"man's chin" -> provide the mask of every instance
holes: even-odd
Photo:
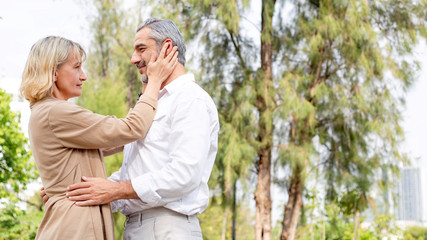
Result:
[[[148,83],[148,76],[144,74],[140,73],[142,74],[140,78],[141,82],[144,83]]]

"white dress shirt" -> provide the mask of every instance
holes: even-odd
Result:
[[[124,157],[122,166],[118,172],[113,173],[109,179],[113,181],[122,181],[131,180],[132,186],[140,199],[122,199],[112,203],[113,211],[119,208],[122,213],[127,215],[147,209],[162,206],[180,213],[187,215],[199,214],[205,210],[209,201],[209,193],[208,182],[212,169],[217,151],[219,124],[217,109],[211,97],[198,85],[194,81],[194,77],[191,73],[179,77],[167,85],[160,91],[157,111],[152,124],[145,138],[125,145],[124,150]]]

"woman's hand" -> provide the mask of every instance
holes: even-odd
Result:
[[[167,43],[162,47],[161,51],[156,59],[152,54],[147,65],[147,72],[148,82],[146,86],[144,86],[144,94],[153,98],[156,99],[158,98],[158,94],[164,81],[169,77],[177,65],[178,61],[177,58],[178,54],[176,45],[172,49],[166,57],[166,51],[171,43]]]
[[[49,198],[46,193],[44,188],[43,186],[40,190],[40,195],[43,200],[43,205],[47,204],[46,203],[49,199]]]
[[[149,83],[157,84],[161,84],[168,78],[175,68],[178,62],[177,58],[178,54],[177,48],[175,45],[166,57],[166,52],[169,47],[171,43],[166,43],[162,48],[156,60],[152,54],[147,66],[147,74]]]

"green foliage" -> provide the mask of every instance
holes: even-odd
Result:
[[[11,191],[16,193],[25,188],[27,183],[31,180],[37,178],[37,172],[33,161],[29,161],[30,157],[28,142],[21,130],[19,126],[19,121],[20,115],[11,111],[9,104],[10,104],[10,96],[2,89],[0,89],[0,116],[2,116],[0,120],[0,181],[2,185],[0,188],[0,198],[8,197],[10,191]]]
[[[34,239],[36,235],[37,229],[37,225],[33,224],[32,220],[33,216],[28,215],[24,210],[21,210],[14,205],[6,205],[0,209],[0,240],[6,239],[10,240],[17,239],[27,240]]]
[[[318,8],[307,7],[303,4],[295,4],[294,20],[289,19],[278,28],[278,41],[275,45],[280,60],[288,65],[283,72],[284,81],[280,85],[285,95],[282,100],[283,104],[279,114],[284,119],[291,113],[292,120],[291,131],[296,143],[284,143],[282,149],[297,149],[294,145],[301,146],[305,151],[286,151],[279,155],[284,163],[295,169],[295,163],[303,162],[304,154],[311,154],[309,163],[316,170],[312,176],[317,183],[325,183],[327,203],[339,204],[337,219],[330,226],[336,229],[335,233],[344,233],[342,222],[345,218],[376,204],[369,196],[372,189],[378,186],[383,192],[390,188],[396,175],[383,180],[381,172],[395,173],[399,166],[408,162],[406,155],[399,150],[399,144],[404,137],[400,126],[402,101],[405,91],[413,82],[417,64],[408,62],[404,56],[410,56],[412,50],[401,46],[402,40],[413,47],[419,35],[412,34],[412,28],[425,28],[425,20],[418,10],[413,9],[414,4],[423,9],[422,3],[406,1],[398,4],[387,1],[320,1]],[[407,23],[393,29],[394,33],[390,34],[384,25],[399,25],[400,20]],[[415,21],[411,23],[407,12],[403,7],[414,10],[409,13]],[[384,17],[389,14],[397,14],[401,20]],[[345,235],[326,235],[338,239],[345,239]],[[326,219],[333,220],[335,215],[328,214]],[[307,146],[313,145],[315,151],[311,151]],[[382,8],[382,13],[377,15],[378,8]],[[381,231],[375,230],[379,237]],[[283,47],[285,40],[287,47]],[[396,92],[396,88],[403,90]]]
[[[3,198],[7,197],[11,194],[18,193],[21,189],[25,189],[26,185],[30,180],[35,178],[37,175],[35,168],[34,162],[29,161],[30,157],[30,153],[28,150],[28,141],[20,130],[19,123],[20,115],[11,111],[9,104],[10,104],[10,97],[4,90],[0,89],[0,114],[2,117],[0,120],[0,181],[2,185],[0,188],[0,197]]]
[[[232,230],[231,232],[232,224],[232,210],[230,206],[224,207],[220,200],[216,202],[210,202],[209,206],[202,214],[198,216],[201,226],[204,239],[209,240],[213,240],[232,239]],[[248,207],[245,203],[240,203],[238,207],[236,219],[236,233],[237,239],[248,239],[246,240],[254,239],[254,232],[255,228],[253,219],[254,215],[253,210]]]
[[[82,94],[78,99],[78,104],[82,106],[99,114],[106,115],[114,115],[118,117],[125,117],[128,111],[127,105],[125,101],[126,97],[126,89],[125,91],[122,82],[105,77],[106,78],[101,78],[89,80],[84,85],[83,89]]]
[[[298,233],[295,239],[298,240],[305,240],[318,239],[333,240],[337,239],[344,240],[354,240],[354,235],[353,230],[354,232],[353,224],[349,223],[345,224],[340,223],[338,228],[333,228],[329,225],[325,225],[307,226],[302,227],[297,230]],[[368,240],[381,239],[379,235],[378,237],[375,233],[368,229],[362,230],[361,228],[359,231],[359,240]]]
[[[26,189],[27,184],[32,180],[36,179],[38,175],[34,162],[30,160],[31,154],[29,150],[28,142],[21,130],[19,126],[19,121],[20,115],[11,111],[10,106],[10,96],[2,89],[0,89],[0,182],[2,183],[0,187],[0,239],[34,239],[38,225],[41,219],[40,211],[31,212],[23,211],[19,205],[23,200],[19,198],[18,194],[22,191]]]
[[[126,115],[128,108],[133,106],[136,102],[136,96],[141,91],[142,87],[136,67],[129,63],[133,50],[133,37],[138,23],[135,17],[137,14],[134,9],[124,9],[121,5],[121,1],[115,0],[108,1],[98,0],[93,0],[89,6],[94,8],[95,15],[91,16],[91,27],[94,37],[92,41],[86,65],[89,86],[85,88],[81,97],[79,98],[78,103],[87,107],[92,110],[102,111],[102,114],[112,114],[122,117]],[[111,103],[112,109],[119,110],[119,112],[114,112],[108,109]],[[123,102],[127,105],[120,106]]]
[[[423,240],[427,239],[427,229],[426,227],[416,226],[409,226],[404,232],[404,239],[407,240]]]
[[[18,205],[23,200],[17,199],[15,195],[15,197],[10,197],[7,203],[3,203],[0,209],[0,240],[6,239],[10,240],[17,239],[34,239],[36,235],[38,227],[44,214],[45,213],[41,210],[42,204],[42,200],[37,191],[32,197],[26,201],[27,203],[26,210],[22,210]]]
[[[297,235],[295,239],[299,240],[322,239],[347,239],[349,240],[354,239],[354,217],[344,213],[346,211],[336,204],[328,204],[325,209],[326,210],[324,215],[311,219],[309,223],[300,226],[297,231]],[[366,221],[370,223],[358,227],[358,239],[383,239],[384,237],[401,236],[402,233],[398,227],[391,223],[392,219],[389,215],[378,214],[373,221]],[[365,218],[363,216],[360,221],[361,223],[365,222]]]
[[[36,235],[38,227],[41,221],[44,214],[43,210],[41,209],[43,205],[42,200],[40,196],[38,190],[32,197],[25,201],[27,203],[26,210],[22,210],[18,205],[23,200],[17,199],[9,198],[9,202],[4,205],[0,210],[0,239],[18,239],[22,240],[27,239],[34,239]]]
[[[126,218],[125,216],[118,211],[118,212],[113,213],[114,223],[115,238],[118,240],[119,240],[123,239],[125,222]]]

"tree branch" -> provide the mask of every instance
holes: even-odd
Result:
[[[240,47],[238,43],[237,43],[233,33],[232,33],[230,29],[227,29],[228,32],[231,40],[235,49],[236,52],[239,60],[241,64],[243,69],[244,69],[245,73],[249,73],[249,71],[241,54]]]
[[[28,204],[35,207],[36,208],[40,211],[42,212],[43,210],[43,204],[41,204],[39,205],[28,200],[23,199],[18,196],[17,197],[19,200]]]

